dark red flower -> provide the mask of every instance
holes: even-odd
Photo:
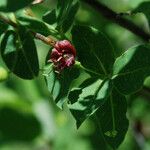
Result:
[[[76,51],[73,45],[67,40],[62,40],[64,41],[60,41],[56,42],[56,43],[53,49],[52,48],[51,58],[50,56],[50,61],[53,62],[54,66],[56,70],[56,71],[60,72],[65,68],[72,66],[75,62]]]

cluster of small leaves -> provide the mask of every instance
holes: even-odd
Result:
[[[36,48],[32,32],[37,32],[47,36],[48,35],[55,35],[59,34],[64,37],[65,33],[71,29],[72,41],[77,51],[77,60],[75,65],[69,68],[64,69],[60,74],[56,73],[51,63],[47,63],[44,69],[44,73],[49,91],[50,91],[57,105],[62,108],[63,104],[67,102],[69,108],[77,123],[77,128],[88,118],[93,115],[95,115],[101,132],[101,137],[104,142],[104,147],[116,148],[120,145],[124,138],[128,128],[128,121],[126,117],[127,105],[125,96],[136,92],[141,88],[146,77],[150,75],[150,44],[145,44],[132,47],[127,50],[119,57],[115,58],[113,46],[107,37],[100,31],[92,27],[88,26],[72,25],[76,14],[79,8],[79,2],[76,0],[58,0],[57,8],[50,11],[43,15],[43,21],[24,14],[16,14],[17,23],[17,28],[13,28],[2,22],[0,22],[1,27],[0,30],[0,34],[6,33],[2,35],[1,46],[1,55],[7,67],[16,75],[24,79],[31,79],[39,75],[39,65]],[[16,1],[18,5],[14,6],[11,0],[4,0],[0,5],[0,11],[16,11],[28,5],[33,1],[28,0]],[[142,3],[134,12],[142,11],[147,16],[150,9],[146,9],[148,4]]]

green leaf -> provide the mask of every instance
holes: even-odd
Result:
[[[110,42],[101,32],[94,28],[86,26],[74,26],[72,30],[73,42],[77,50],[77,52],[78,58],[82,65],[90,71],[100,76],[104,76],[109,74],[112,72],[112,68],[114,61],[114,57],[113,48]]]
[[[140,5],[131,12],[133,13],[144,13],[148,20],[150,26],[150,2],[146,1],[148,2],[143,2],[139,4]]]
[[[1,142],[17,142],[19,141],[30,142],[40,135],[41,129],[39,121],[36,118],[33,114],[28,113],[24,113],[20,111],[10,107],[11,106],[5,106],[0,109],[0,131],[1,135],[0,138]]]
[[[127,95],[135,92],[141,88],[143,84],[145,78],[150,75],[150,45],[146,44],[148,45],[141,45],[130,48],[123,54],[118,58],[117,59],[114,65],[113,69],[113,80],[114,84],[119,91],[123,94]]]
[[[31,17],[26,15],[22,13],[18,13],[20,14],[17,14],[17,18],[19,22],[22,26],[24,26],[30,30],[32,30],[34,32],[42,34],[46,36],[55,34],[56,32],[56,31],[53,27],[49,26],[40,20],[35,18],[36,17]]]
[[[57,8],[55,10],[49,11],[45,14],[44,13],[43,20],[46,22],[50,24],[52,24],[56,23],[56,28],[59,32],[63,34],[67,32],[70,28],[72,25],[74,21],[75,16],[79,8],[79,4],[78,0],[69,0],[61,1],[63,0],[58,0]]]
[[[68,98],[70,103],[69,107],[72,114],[76,120],[77,126],[78,129],[82,123],[89,117],[95,113],[106,101],[111,91],[111,81],[107,80],[102,81],[102,80],[95,79],[89,78],[91,79],[87,79],[79,88],[75,88],[70,91]]]
[[[8,27],[9,26],[1,21],[0,22],[0,37],[2,33],[3,34],[7,29]]]
[[[0,11],[9,12],[13,12],[23,8],[27,6],[33,2],[33,0],[1,0],[0,5]]]
[[[54,24],[56,21],[56,11],[54,8],[54,10],[46,12],[43,16],[42,18],[43,20],[44,21],[49,24]]]
[[[74,20],[76,14],[79,8],[79,2],[76,0],[66,0],[65,2],[61,0],[58,1],[58,7],[57,5],[58,13],[57,22],[58,26],[57,24],[57,29],[62,33],[64,33],[68,31],[68,30],[71,26]]]
[[[87,78],[89,77],[86,73],[79,68],[79,66],[75,65],[73,67],[65,69],[60,73],[62,74],[55,73],[54,69],[52,64],[48,64],[44,69],[45,70],[43,75],[45,75],[46,81],[48,88],[48,89],[51,93],[58,107],[62,108],[64,103],[67,99],[67,95],[69,91],[69,90],[72,86],[76,86],[82,82]]]
[[[99,135],[99,140],[100,144],[103,148],[103,150],[108,150],[108,147],[111,147],[111,149],[117,149],[124,139],[125,136],[128,129],[128,125],[129,125],[128,121],[126,117],[127,105],[126,98],[122,95],[118,93],[114,88],[112,92],[112,93],[107,101],[100,109],[99,108],[96,114],[96,121],[98,124],[98,126],[99,130],[96,130],[98,135]]]
[[[18,33],[12,30],[8,30],[4,36],[1,43],[1,54],[4,61],[8,68],[15,74],[21,78],[26,79],[31,79],[37,76],[38,76],[39,68],[38,58],[37,56],[36,47],[32,36],[30,33],[23,29],[20,29]]]

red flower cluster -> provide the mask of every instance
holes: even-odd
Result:
[[[51,58],[50,56],[50,61],[53,62],[54,66],[56,70],[56,71],[60,72],[65,68],[72,66],[75,62],[76,51],[73,45],[67,40],[62,40],[64,41],[60,41],[56,42],[56,43],[53,49],[52,48]]]

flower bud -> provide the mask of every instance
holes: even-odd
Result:
[[[51,54],[50,61],[53,62],[54,66],[56,70],[56,71],[60,72],[65,68],[72,66],[75,62],[76,51],[74,47],[69,41],[65,40],[61,41],[56,42],[56,43],[53,49],[52,50]]]

